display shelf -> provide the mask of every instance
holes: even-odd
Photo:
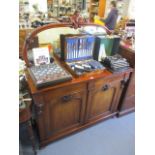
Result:
[[[77,9],[81,11],[85,9],[84,8],[86,2],[82,0],[76,0],[66,1],[62,3],[60,0],[53,0],[53,5],[52,3],[53,7],[53,16],[58,17],[68,15],[73,14],[76,9],[77,11]]]

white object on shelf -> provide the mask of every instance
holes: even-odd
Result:
[[[44,47],[40,48],[33,48],[33,54],[34,62],[35,66],[38,66],[42,64],[49,64],[50,62],[50,60],[49,51],[47,47]]]

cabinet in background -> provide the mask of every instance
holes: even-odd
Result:
[[[23,50],[22,52],[24,44],[24,43],[27,35],[32,32],[33,29],[20,29],[19,32],[19,57],[22,58],[23,58],[23,52],[22,54]]]
[[[89,6],[90,20],[93,21],[94,20],[94,16],[97,15],[101,17],[104,17],[106,2],[106,0],[90,0],[90,8]]]
[[[128,112],[133,112],[135,109],[135,68],[134,70],[135,66],[135,51],[132,50],[124,47],[122,46],[120,46],[120,49],[119,54],[120,54],[127,59],[130,64],[131,67],[133,67],[133,71],[130,75],[130,77],[127,84],[126,85],[125,90],[123,91],[119,106],[119,111],[118,115],[120,116],[126,114],[130,113]]]

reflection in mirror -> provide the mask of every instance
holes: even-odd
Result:
[[[106,30],[102,27],[98,26],[85,26],[81,28],[78,30],[82,33],[84,33],[94,35],[106,35],[107,34]]]
[[[43,13],[47,12],[47,0],[28,0],[30,5],[30,12],[34,12],[36,10],[34,9],[35,7],[38,11],[45,12]]]
[[[43,13],[47,12],[47,0],[19,0],[20,13],[34,13],[38,11],[43,12]]]
[[[28,29],[37,28],[37,27],[45,25],[51,23],[59,23],[59,21],[55,18],[52,17],[48,11],[47,6],[47,0],[20,0],[19,3],[19,28],[22,29]]]
[[[29,44],[28,49],[28,58],[32,65],[33,63],[34,65],[33,58],[33,48],[42,47],[46,47],[48,48],[50,53],[50,57],[54,56],[53,55],[53,53],[55,53],[60,56],[61,49],[60,48],[60,35],[63,34],[82,34],[101,35],[105,35],[107,34],[105,29],[101,27],[95,26],[83,26],[82,28],[76,29],[68,27],[64,27],[52,28],[45,30],[44,30],[40,32],[33,38],[31,43]]]
[[[28,47],[28,57],[29,61],[33,64],[33,48],[42,47],[48,47],[50,54],[51,58],[53,54],[53,52],[61,53],[60,52],[60,35],[63,34],[78,34],[80,33],[78,29],[75,29],[67,27],[61,27],[59,28],[53,28],[45,30],[37,34],[32,40]]]

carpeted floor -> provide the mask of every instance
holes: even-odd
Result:
[[[118,118],[113,118],[97,124],[84,130],[72,135],[52,143],[40,150],[37,150],[38,155],[134,155],[135,153],[135,140],[134,142],[135,134],[135,118],[134,113],[132,113],[125,116]],[[20,151],[20,155],[33,155],[30,145],[25,143],[26,139],[24,137],[24,141],[22,138],[21,140]]]

